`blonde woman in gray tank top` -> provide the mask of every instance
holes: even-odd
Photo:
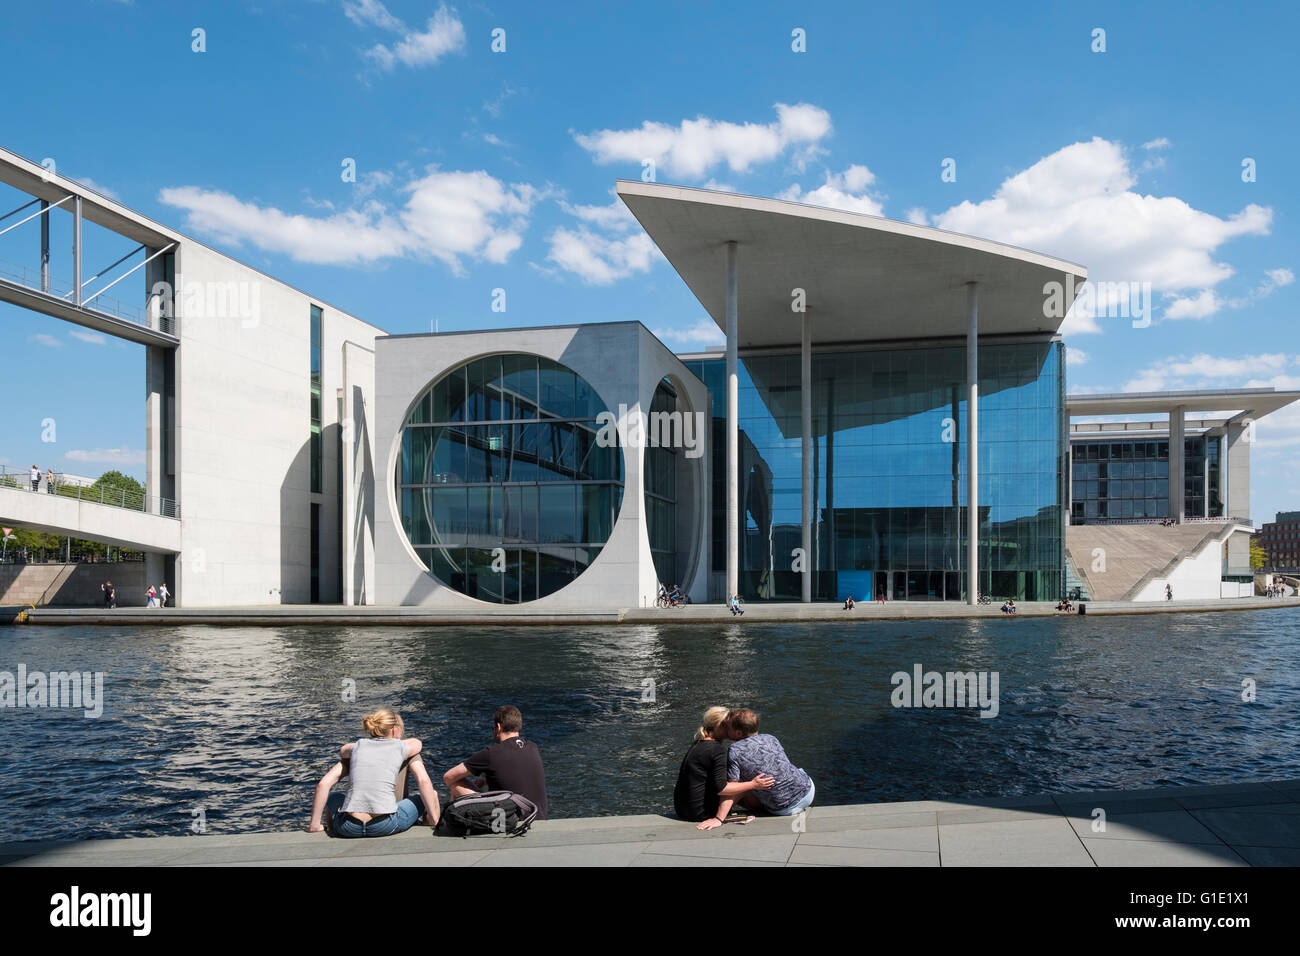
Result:
[[[341,837],[377,837],[403,832],[423,818],[429,826],[436,826],[440,813],[438,798],[420,755],[422,744],[418,738],[403,738],[404,726],[400,716],[390,709],[382,709],[362,719],[368,736],[340,747],[339,760],[317,784],[308,832],[322,832],[327,828],[322,823],[323,812],[333,835]],[[404,765],[416,780],[419,793],[408,797],[396,792],[397,781]],[[347,775],[346,792],[330,794],[330,789]]]

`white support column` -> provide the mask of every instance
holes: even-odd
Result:
[[[1169,516],[1181,525],[1185,518],[1185,479],[1184,436],[1185,410],[1184,406],[1177,406],[1169,411],[1169,457],[1168,502]]]
[[[802,315],[801,364],[801,450],[802,534],[801,545],[804,557],[804,571],[801,578],[801,601],[809,604],[812,598],[813,544],[813,459],[811,361],[811,316],[806,310]]]
[[[726,276],[726,472],[725,480],[726,494],[726,600],[738,592],[739,530],[738,355],[738,298],[737,243],[731,240],[725,246]]]
[[[967,342],[967,496],[967,577],[968,605],[977,605],[980,590],[979,561],[978,454],[978,355],[977,350],[978,330],[978,288],[976,282],[968,282],[967,293],[969,320]]]
[[[1210,459],[1209,442],[1217,440],[1207,437],[1205,439],[1205,450],[1202,462],[1202,505],[1200,517],[1209,518],[1210,500],[1210,492],[1209,463]]]
[[[82,199],[80,195],[75,195],[73,202],[73,237],[72,254],[73,264],[73,304],[79,307],[82,303]]]

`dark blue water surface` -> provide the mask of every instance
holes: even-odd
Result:
[[[342,742],[360,736],[360,716],[383,705],[400,710],[436,777],[489,740],[492,711],[501,703],[517,704],[546,761],[553,817],[671,811],[671,789],[680,760],[705,705],[750,706],[815,780],[820,804],[1016,794],[1300,777],[1300,672],[1297,611],[975,621],[859,622],[830,624],[541,628],[156,627],[142,628],[0,627],[0,671],[104,671],[105,712],[96,720],[72,710],[0,709],[0,841],[185,833],[200,809],[211,834],[304,827],[314,786]],[[1000,716],[984,720],[976,710],[898,709],[891,705],[891,675],[919,663],[927,670],[986,670],[1000,673]],[[1242,680],[1256,681],[1258,700],[1242,702]],[[341,699],[345,678],[356,683],[356,703]],[[654,701],[641,701],[653,680]]]

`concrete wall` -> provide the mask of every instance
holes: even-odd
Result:
[[[146,602],[145,594],[150,582],[146,581],[145,564],[141,562],[120,562],[116,563],[55,563],[0,565],[0,604],[9,605],[101,606],[104,598],[99,586],[112,580],[116,591],[118,605],[125,607],[143,607]],[[161,581],[151,581],[156,587]]]
[[[186,242],[178,253],[175,310],[181,344],[176,356],[175,432],[176,494],[181,510],[181,560],[177,561],[175,591],[179,605],[192,606],[306,603],[310,598],[310,504],[320,503],[320,597],[323,603],[340,600],[339,418],[337,392],[343,385],[343,347],[348,341],[370,349],[380,330],[203,246]],[[310,305],[323,306],[322,375],[323,492],[310,492]],[[353,380],[364,391],[370,383]]]
[[[344,344],[342,352],[343,384],[339,395],[342,447],[343,486],[341,528],[343,540],[343,588],[342,603],[349,605],[373,604],[375,572],[374,537],[376,479],[375,466],[375,446],[370,405],[374,387],[375,352],[349,342]]]
[[[585,379],[616,416],[621,403],[634,413],[649,409],[658,382],[670,375],[686,404],[705,413],[705,423],[710,421],[707,389],[639,323],[626,322],[566,327],[380,338],[376,341],[374,418],[375,450],[375,602],[379,604],[482,608],[485,604],[438,582],[424,567],[403,533],[393,477],[396,467],[402,426],[414,401],[436,380],[453,368],[475,358],[504,351],[538,354],[563,364]],[[625,447],[624,452],[624,486],[622,504],[611,535],[596,561],[570,585],[532,604],[537,607],[645,606],[653,603],[657,583],[644,516],[644,448]],[[702,455],[688,463],[702,478],[697,500],[687,504],[703,516],[690,531],[689,550],[698,555],[690,581],[681,581],[695,600],[705,600],[709,541],[707,464],[709,443],[706,431]]]
[[[1222,596],[1222,545],[1218,540],[1210,542],[1198,553],[1182,560],[1167,576],[1151,579],[1133,601],[1164,601],[1166,584],[1171,585],[1175,600],[1216,599]]]

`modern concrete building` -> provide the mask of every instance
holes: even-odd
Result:
[[[149,582],[167,581],[178,603],[197,606],[340,601],[342,594],[341,412],[338,395],[355,385],[368,395],[373,389],[372,353],[379,329],[23,158],[0,150],[0,180],[30,199],[24,211],[0,223],[0,230],[25,229],[45,268],[30,276],[0,275],[0,300],[145,346],[146,507],[138,512],[50,495],[0,494],[0,518],[23,527],[102,540],[147,551]],[[92,223],[138,246],[118,279],[100,281],[97,293],[83,277],[83,224]],[[49,270],[49,232],[40,225],[55,213],[73,217],[72,282],[63,284]],[[139,289],[139,310],[119,315],[104,309],[101,292],[131,288]]]
[[[1253,531],[1250,502],[1250,453],[1258,420],[1300,398],[1300,392],[1253,388],[1069,396],[1066,406],[1071,419],[1070,525],[1155,524],[1168,520],[1180,525],[1199,522],[1230,523],[1237,528],[1227,538],[1222,574],[1235,578],[1250,576],[1249,541]],[[1188,413],[1200,413],[1201,417],[1188,419]]]
[[[653,604],[659,583],[680,585],[695,601],[866,599],[976,601],[980,594],[1054,601],[1073,579],[1066,535],[1081,522],[1159,518],[1162,499],[1174,519],[1249,518],[1248,421],[1296,396],[1258,391],[1158,396],[1067,396],[1060,324],[1087,272],[1080,266],[1024,250],[921,226],[768,199],[636,182],[619,182],[617,192],[718,326],[724,348],[676,356],[638,322],[423,335],[392,335],[12,154],[0,153],[0,180],[31,197],[0,230],[67,214],[139,243],[133,274],[145,306],[134,316],[113,313],[81,280],[80,245],[74,242],[74,280],[66,291],[48,274],[0,277],[0,299],[146,346],[147,499],[140,512],[0,488],[0,520],[54,532],[98,537],[151,552],[149,579],[166,577],[179,603],[194,607],[309,602],[475,608],[528,602],[555,608]],[[1166,429],[1070,425],[1071,417],[1171,411]],[[1102,439],[1125,483],[1165,467],[1166,486],[1100,485]],[[1182,414],[1244,399],[1228,419],[1187,423]],[[1189,469],[1202,477],[1180,497],[1167,475]]]
[[[1262,523],[1256,542],[1264,549],[1266,556],[1266,566],[1270,569],[1277,570],[1281,569],[1290,571],[1300,568],[1300,511],[1276,512],[1275,521]]]

